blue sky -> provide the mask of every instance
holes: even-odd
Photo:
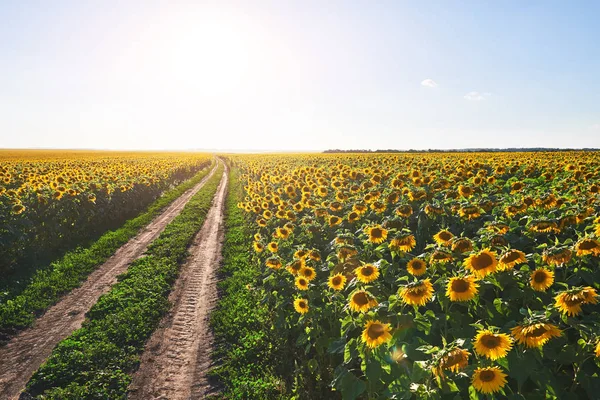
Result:
[[[600,44],[600,2],[518,1],[487,2],[475,1],[327,1],[57,1],[0,1],[0,147],[159,149],[318,150],[329,148],[389,148],[406,149],[491,147],[600,147]]]

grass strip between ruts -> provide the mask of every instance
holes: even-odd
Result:
[[[145,212],[125,223],[121,228],[106,233],[90,246],[86,248],[79,248],[69,252],[52,264],[51,268],[42,270],[35,274],[31,282],[20,294],[0,305],[0,344],[18,331],[32,325],[36,317],[59,300],[61,296],[69,292],[80,285],[87,277],[93,271],[115,253],[115,251],[136,235],[168,206],[185,192],[200,182],[212,169],[214,162],[190,179],[168,191],[149,206]]]
[[[146,342],[158,325],[162,316],[170,307],[168,296],[177,277],[180,265],[188,254],[188,247],[195,235],[202,227],[221,179],[224,168],[221,162],[217,170],[204,186],[188,203],[182,211],[150,246],[145,256],[135,261],[108,293],[102,296],[87,314],[87,318],[82,327],[57,345],[48,360],[38,370],[27,385],[28,394],[44,399],[84,398],[89,399],[125,399],[131,379],[130,373],[135,369]]]
[[[210,373],[220,381],[222,392],[214,397],[232,399],[247,399],[251,398],[270,399],[284,398],[285,386],[275,370],[277,365],[286,361],[279,358],[281,346],[288,345],[275,336],[267,307],[261,303],[260,286],[262,282],[260,265],[252,261],[250,250],[252,243],[252,235],[242,210],[236,205],[243,200],[242,185],[239,181],[239,169],[230,168],[230,185],[226,205],[226,234],[222,252],[224,261],[219,273],[223,279],[219,284],[221,298],[211,317],[211,324],[215,337],[215,358],[219,360],[219,366]]]

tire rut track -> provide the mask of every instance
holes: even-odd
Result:
[[[198,232],[190,249],[190,255],[182,267],[181,273],[169,298],[173,305],[172,309],[162,320],[159,328],[152,336],[146,345],[139,368],[133,377],[128,398],[144,400],[160,399],[171,400],[203,398],[213,390],[205,375],[211,364],[211,353],[213,341],[209,323],[209,316],[218,299],[217,286],[217,271],[221,258],[221,248],[224,237],[224,209],[228,180],[227,168],[224,173],[211,208],[202,229]]]
[[[142,256],[149,244],[157,238],[164,229],[181,211],[187,203],[204,185],[216,171],[218,163],[215,163],[213,169],[195,186],[184,193],[170,204],[166,209],[139,233],[116,251],[109,259],[88,276],[81,286],[68,293],[36,320],[33,326],[21,332],[0,349],[0,400],[17,399],[32,375],[47,358],[58,343],[80,327],[85,319],[85,314],[97,301],[100,296],[108,291],[117,280],[117,276],[125,272],[133,261]]]

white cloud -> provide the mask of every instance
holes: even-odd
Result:
[[[463,96],[465,99],[471,101],[481,101],[486,99],[486,98],[491,96],[492,94],[488,92],[485,92],[481,93],[476,91],[472,91]]]
[[[594,124],[589,127],[589,129],[594,130],[600,130],[600,123],[596,123],[598,124]]]
[[[436,82],[431,79],[426,79],[421,82],[422,87],[423,86],[424,86],[432,88],[436,88],[438,85]]]

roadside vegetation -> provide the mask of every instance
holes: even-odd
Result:
[[[256,398],[267,399],[286,398],[284,394],[287,383],[277,375],[281,370],[279,366],[283,360],[279,358],[287,345],[281,337],[277,337],[277,331],[271,328],[271,314],[265,304],[261,304],[261,268],[253,259],[253,254],[249,251],[252,241],[252,234],[243,211],[236,206],[244,197],[238,169],[233,166],[230,170],[230,185],[226,205],[226,235],[222,250],[223,262],[220,271],[222,279],[219,283],[220,297],[218,305],[211,318],[211,324],[215,337],[216,346],[214,356],[219,362],[219,366],[210,373],[219,381],[222,391],[217,397],[240,399]]]

